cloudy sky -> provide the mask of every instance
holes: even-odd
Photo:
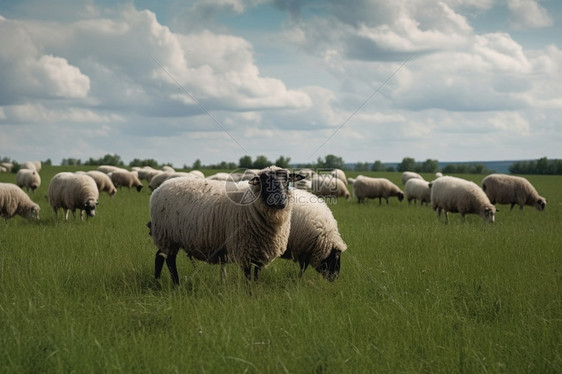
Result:
[[[271,161],[283,155],[295,162],[311,162],[330,153],[342,157],[346,162],[371,161],[395,162],[411,156],[417,160],[470,161],[562,158],[562,3],[558,0],[317,0],[229,0],[161,1],[25,0],[0,2],[0,156],[21,161],[50,159],[58,165],[63,158],[96,159],[108,153],[120,155],[126,163],[135,158],[152,158],[179,167],[192,164],[198,157],[204,164],[237,160],[244,155],[266,155]]]

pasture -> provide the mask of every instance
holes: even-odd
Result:
[[[259,283],[250,285],[239,268],[228,264],[226,280],[221,280],[219,267],[202,263],[191,264],[186,256],[178,256],[180,287],[173,286],[166,268],[159,283],[153,280],[155,247],[147,233],[149,188],[140,191],[119,190],[113,199],[102,193],[95,218],[86,221],[55,219],[46,197],[49,180],[55,173],[79,168],[45,167],[41,172],[42,186],[30,197],[41,206],[41,221],[31,223],[18,216],[0,224],[0,371],[4,372],[55,373],[62,372],[359,373],[363,372],[490,373],[562,373],[562,176],[526,176],[549,202],[544,213],[527,206],[523,211],[500,205],[495,224],[485,224],[477,215],[468,215],[465,224],[453,213],[448,225],[438,221],[432,209],[391,199],[388,205],[371,200],[360,207],[354,199],[330,205],[349,250],[342,254],[341,278],[330,284],[311,268],[299,279],[297,263],[278,259],[262,271]],[[400,173],[362,173],[391,179],[401,187]],[[15,182],[15,174],[0,174],[0,182]],[[479,183],[482,175],[460,175]]]

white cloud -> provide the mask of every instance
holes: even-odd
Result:
[[[538,28],[548,27],[553,25],[553,21],[546,10],[546,9],[541,6],[534,0],[508,0],[508,7],[511,12],[511,20],[512,26],[519,29]]]

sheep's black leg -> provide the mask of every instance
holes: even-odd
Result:
[[[171,275],[172,280],[174,284],[179,284],[179,276],[177,270],[176,264],[176,260],[177,254],[169,254],[166,259],[166,263]]]
[[[261,269],[261,268],[259,265],[255,264],[251,264],[251,265],[243,269],[246,277],[249,280],[247,281],[252,281],[252,272],[251,270],[253,265],[254,267],[254,279],[253,279],[256,283],[258,280],[259,273]]]
[[[260,270],[261,272],[261,267],[259,265],[255,265],[254,270],[254,281],[257,282],[258,280]]]
[[[155,279],[159,279],[161,275],[161,273],[165,259],[166,258],[162,255],[163,253],[159,250],[157,250],[155,257]]]

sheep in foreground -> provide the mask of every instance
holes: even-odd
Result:
[[[37,171],[30,169],[19,169],[16,178],[16,185],[23,189],[25,188],[29,192],[30,188],[33,193],[39,187],[41,183],[41,179],[39,174]]]
[[[117,191],[113,183],[108,175],[100,171],[95,170],[91,170],[85,173],[87,175],[94,179],[100,193],[105,191],[109,196],[113,197]]]
[[[111,172],[109,176],[115,187],[125,187],[129,188],[135,187],[139,193],[142,190],[143,186],[142,182],[139,179],[137,175],[133,173],[126,170],[116,170],[118,171]]]
[[[0,214],[6,221],[17,214],[29,220],[34,219],[39,219],[40,208],[38,204],[34,203],[29,197],[21,188],[14,184],[8,183],[0,183]]]
[[[149,204],[151,220],[148,225],[153,240],[158,249],[155,258],[155,279],[160,278],[162,267],[165,260],[174,283],[178,285],[179,281],[176,265],[176,257],[180,248],[185,250],[190,258],[214,264],[237,263],[242,269],[249,280],[252,276],[252,264],[254,268],[254,280],[257,280],[260,269],[284,253],[289,236],[291,214],[293,206],[292,193],[288,188],[289,181],[301,177],[281,168],[271,166],[258,172],[258,176],[245,183],[246,187],[240,187],[240,184],[195,178],[174,178],[166,181],[152,193]]]
[[[301,190],[293,190],[293,196],[294,204],[291,219],[290,233],[287,248],[281,258],[290,259],[299,263],[301,277],[309,265],[315,268],[322,276],[330,281],[334,281],[339,275],[341,260],[341,253],[346,250],[347,246],[341,237],[338,229],[337,222],[327,204],[320,198],[308,192]]]
[[[337,178],[330,174],[325,175],[318,175],[313,177],[311,181],[311,192],[317,196],[330,197],[344,197],[349,200],[350,194],[345,183],[341,180]]]
[[[429,205],[431,198],[431,191],[429,186],[429,182],[424,180],[415,178],[412,178],[406,181],[404,189],[405,196],[409,205],[413,199],[415,204],[420,199],[420,206],[424,204]]]
[[[424,178],[420,175],[417,173],[409,171],[404,171],[401,176],[401,180],[404,186],[408,180],[413,179],[419,179],[424,180]]]
[[[99,192],[94,179],[87,175],[70,173],[71,172],[62,172],[57,174],[51,179],[48,190],[48,198],[56,218],[59,209],[62,208],[65,213],[65,219],[68,220],[68,214],[71,210],[73,214],[77,208],[80,212],[81,220],[83,220],[84,211],[88,217],[94,217],[99,198]]]
[[[522,211],[525,205],[534,206],[537,210],[542,211],[545,209],[547,201],[544,197],[541,197],[531,183],[526,179],[522,177],[500,174],[491,174],[484,178],[481,184],[484,191],[492,204],[511,204],[511,211],[517,203]]]
[[[490,201],[482,189],[476,183],[459,178],[448,176],[444,176],[430,182],[431,196],[431,200],[433,208],[437,213],[439,219],[442,211],[445,211],[445,218],[447,223],[449,220],[448,213],[460,213],[464,223],[466,214],[477,214],[481,216],[484,221],[494,222],[496,208]]]
[[[360,203],[364,202],[366,198],[379,199],[379,205],[381,205],[381,199],[384,198],[387,204],[389,203],[388,198],[391,197],[396,196],[400,202],[404,199],[404,193],[396,184],[385,178],[374,178],[363,176],[358,176],[354,184],[353,183],[355,197],[356,196],[359,204]]]

